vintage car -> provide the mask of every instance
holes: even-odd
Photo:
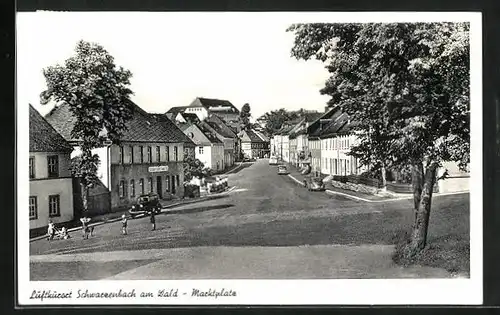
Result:
[[[129,211],[129,213],[133,216],[141,214],[147,214],[153,212],[157,214],[161,213],[162,206],[160,204],[158,195],[153,193],[149,193],[151,194],[140,195],[137,199],[136,203],[133,205]]]
[[[325,185],[323,181],[320,177],[314,177],[310,176],[312,177],[307,177],[304,181],[304,186],[310,191],[325,191]]]
[[[277,170],[278,175],[288,175],[289,173],[289,172],[286,166],[284,165],[279,165],[278,168],[278,172]]]
[[[278,164],[278,160],[277,157],[272,156],[269,160],[269,165],[276,165]]]

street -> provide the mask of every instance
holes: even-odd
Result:
[[[97,226],[93,237],[84,241],[79,232],[72,232],[72,239],[51,241],[41,240],[30,243],[30,280],[120,280],[236,278],[243,279],[265,278],[269,279],[306,278],[380,278],[451,277],[445,269],[417,266],[405,268],[395,265],[390,258],[394,248],[393,238],[400,230],[411,226],[413,217],[411,200],[401,200],[384,203],[367,203],[321,192],[309,192],[285,175],[278,175],[275,166],[269,166],[267,160],[260,160],[229,176],[229,185],[235,187],[230,193],[217,199],[176,207],[172,212],[156,216],[157,231],[151,231],[148,217],[129,221],[128,235],[121,235],[121,222]],[[434,197],[433,214],[429,230],[430,240],[454,234],[453,227],[444,227],[442,223],[448,215],[462,216],[467,223],[469,219],[469,194]]]

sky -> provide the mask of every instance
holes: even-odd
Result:
[[[46,87],[42,69],[48,66],[62,63],[73,54],[77,41],[81,39],[101,44],[115,59],[116,64],[130,70],[133,74],[130,88],[135,92],[131,99],[148,112],[164,113],[172,106],[187,106],[197,97],[227,99],[240,109],[244,103],[250,103],[253,120],[268,111],[281,108],[293,110],[302,108],[323,111],[328,97],[318,93],[328,76],[323,64],[316,60],[300,61],[290,56],[294,34],[285,31],[290,24],[302,21],[285,15],[259,14],[208,13],[90,12],[33,12],[17,14],[17,72],[18,104],[31,104],[43,114],[50,110],[50,106],[40,106],[39,95]]]

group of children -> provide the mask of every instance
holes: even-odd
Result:
[[[66,227],[62,227],[59,231],[52,220],[49,220],[48,224],[47,233],[49,242],[55,238],[62,239],[67,239],[71,238]],[[79,220],[82,224],[83,239],[88,239],[89,235],[93,237],[94,228],[93,226],[89,226],[89,223],[91,219],[86,217],[84,217]]]
[[[70,236],[66,227],[62,227],[61,230],[58,230],[52,220],[49,220],[47,233],[49,242],[50,241],[57,237],[60,239],[69,239]],[[93,237],[94,227],[89,225],[91,218],[84,217],[79,220],[82,224],[83,239],[88,239],[89,235]],[[127,235],[128,218],[123,213],[121,223],[122,221],[122,234]],[[156,230],[155,215],[154,211],[149,213],[149,214],[152,227],[152,231]]]

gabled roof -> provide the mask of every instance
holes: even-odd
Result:
[[[250,129],[246,130],[243,130],[242,133],[242,141],[247,140],[245,141],[256,142],[268,142],[259,136],[254,130]]]
[[[219,109],[220,107],[222,112],[231,112],[239,115],[239,111],[230,101],[226,100],[214,99],[208,98],[198,97],[187,107],[201,106],[205,107],[207,110],[214,111],[219,111],[218,107]],[[223,109],[223,107],[228,107],[229,109],[230,110]]]
[[[222,135],[229,138],[237,138],[237,132],[232,128],[230,123],[226,123],[223,119],[216,115],[211,115],[205,119],[208,122],[210,122],[218,126],[218,127],[225,133],[220,135]]]
[[[309,125],[307,129],[307,133],[310,138],[312,138],[319,137],[322,132],[334,121],[339,117],[342,113],[338,107],[332,107],[332,108],[318,118]]]
[[[321,132],[320,137],[320,138],[324,138],[332,136],[342,132],[344,128],[346,128],[349,121],[349,118],[347,114],[343,113],[339,116],[333,121]]]
[[[181,130],[167,117],[162,114],[150,114],[131,101],[128,105],[132,106],[133,113],[132,117],[126,124],[126,129],[120,139],[121,141],[136,142],[164,142],[171,143],[185,142],[185,136]],[[71,136],[71,131],[76,120],[70,111],[69,105],[63,104],[56,107],[50,112],[46,116],[47,121],[68,141],[79,141]]]
[[[183,113],[185,111],[186,107],[178,106],[176,107],[172,107],[164,114],[174,114],[172,115],[175,119],[175,116],[179,113]]]
[[[175,137],[180,139],[184,144],[185,145],[190,146],[194,146],[195,145],[189,137],[187,137],[177,125],[169,119],[163,114],[151,114],[159,123],[164,124],[164,127],[170,130],[174,133],[175,133]]]
[[[271,140],[261,132],[257,130],[254,129],[253,131],[256,132],[254,133],[258,135],[256,136],[259,136],[264,142],[268,142]]]
[[[235,138],[231,131],[229,132],[214,122],[206,120],[205,122],[217,133],[221,136],[225,138]]]
[[[29,152],[71,152],[73,149],[71,145],[46,121],[34,107],[30,103],[29,108]]]
[[[183,116],[185,120],[189,122],[195,123],[200,121],[199,117],[196,114],[192,113],[182,113],[182,118]]]

